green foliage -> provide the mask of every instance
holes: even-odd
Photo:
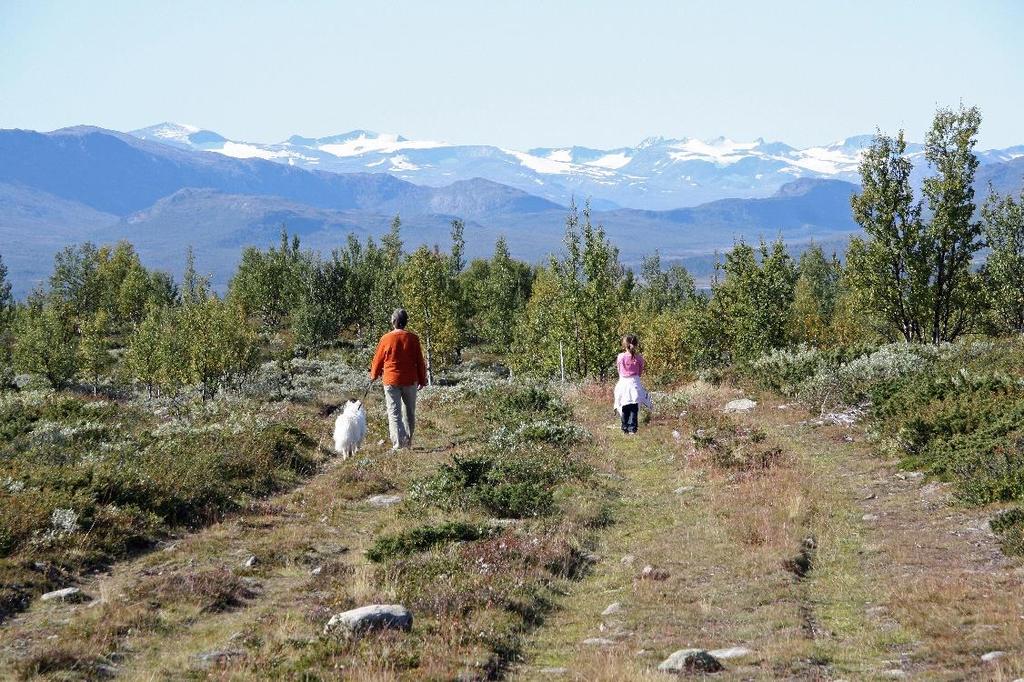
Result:
[[[258,359],[256,346],[257,336],[242,311],[232,304],[213,297],[201,303],[183,306],[177,313],[173,325],[180,339],[172,348],[178,357],[170,356],[184,368],[189,382],[200,384],[204,398],[213,397],[218,389],[234,387],[255,369]]]
[[[251,246],[243,252],[237,271],[230,284],[230,295],[248,315],[257,317],[263,326],[270,330],[279,329],[288,322],[292,313],[299,305],[302,299],[310,267],[309,259],[299,250],[299,239],[297,235],[290,239],[287,230],[282,226],[279,247],[269,249],[265,252]]]
[[[299,341],[304,344],[315,345],[329,342],[336,339],[345,325],[351,321],[349,304],[352,294],[350,290],[352,275],[351,271],[343,261],[338,250],[335,250],[330,261],[311,260],[301,290],[298,306],[293,315],[293,327]]]
[[[632,294],[633,305],[647,315],[658,315],[666,312],[679,310],[693,302],[696,297],[696,290],[694,282],[688,271],[682,266],[677,264],[670,266],[666,271],[662,267],[660,254],[656,249],[654,255],[643,257],[640,268],[640,283]]]
[[[833,344],[834,336],[833,321],[839,296],[842,267],[836,255],[832,255],[831,259],[826,258],[820,246],[814,244],[801,255],[797,269],[797,277],[794,289],[790,336],[793,340],[821,346]]]
[[[990,521],[990,526],[993,532],[999,537],[1001,546],[1005,554],[1019,556],[1024,554],[1024,509],[1014,508],[999,514]]]
[[[988,298],[996,331],[1006,333],[1024,333],[1024,240],[1024,189],[1017,201],[1011,196],[1002,197],[992,191],[982,210],[984,236],[990,251],[982,271],[983,288]]]
[[[8,270],[0,253],[0,391],[4,390],[12,380],[13,368],[11,364],[11,346],[13,342],[13,325],[15,309],[15,303],[11,292],[12,286],[7,277]]]
[[[144,268],[132,245],[123,241],[113,246],[97,247],[89,242],[76,246],[68,246],[55,256],[54,269],[50,279],[50,297],[59,302],[69,316],[80,323],[93,318],[102,311],[106,316],[109,326],[107,334],[112,336],[126,333],[140,323],[150,306],[171,304],[176,296],[175,288],[169,276],[163,273],[151,272]]]
[[[975,211],[973,182],[978,162],[973,152],[981,117],[976,107],[937,110],[925,144],[925,158],[936,173],[924,180],[923,190],[930,212],[928,221],[922,220],[921,203],[915,203],[910,181],[912,168],[901,131],[895,139],[879,133],[863,157],[860,168],[862,192],[852,198],[853,216],[869,236],[866,242],[852,241],[847,261],[856,285],[865,293],[865,302],[880,314],[884,334],[910,341],[928,341],[935,343],[952,340],[971,329],[979,304],[977,278],[971,271],[971,259],[981,246],[981,226],[972,219]]]
[[[739,362],[747,362],[772,349],[787,345],[796,276],[795,268],[781,240],[777,240],[770,248],[762,242],[758,251],[741,241],[727,255],[723,266],[724,278],[713,285],[712,307],[720,310],[724,323],[722,341],[707,339],[707,346],[714,348],[724,343],[732,360]]]
[[[370,238],[363,253],[362,268],[367,302],[363,322],[365,326],[364,338],[374,342],[383,334],[391,330],[390,319],[392,313],[401,303],[401,280],[403,272],[403,244],[401,236],[401,219],[395,216],[388,234],[383,237],[379,248]]]
[[[379,563],[391,559],[400,558],[431,549],[437,546],[460,541],[475,541],[494,533],[495,529],[467,523],[451,521],[438,525],[429,525],[418,527],[402,533],[380,536],[366,553],[367,558],[372,562]]]
[[[503,237],[499,237],[495,245],[494,254],[490,260],[475,259],[462,275],[462,287],[468,300],[467,311],[470,317],[468,334],[473,339],[483,343],[490,352],[507,353],[513,340],[515,326],[512,321],[520,319],[529,300],[533,275],[529,266],[511,257],[507,243]]]
[[[556,394],[545,386],[537,384],[502,386],[491,390],[488,394],[487,413],[489,419],[501,425],[515,425],[524,421],[537,419],[568,420],[571,416],[571,408]]]
[[[932,280],[930,301],[931,317],[930,340],[935,343],[954,339],[971,328],[979,303],[977,279],[971,269],[972,258],[981,247],[981,224],[975,220],[974,181],[978,160],[974,152],[982,117],[978,108],[960,106],[959,110],[940,108],[936,113],[925,143],[925,159],[936,172],[924,180],[922,190],[931,211],[927,234],[931,247]]]
[[[848,266],[855,285],[864,292],[866,304],[878,312],[887,332],[898,334],[906,341],[924,340],[927,328],[928,286],[930,274],[929,249],[921,216],[920,204],[915,203],[910,180],[913,165],[907,156],[903,130],[894,139],[879,132],[862,157],[860,171],[862,192],[851,199],[854,218],[867,233],[867,240],[853,239],[848,254]]]
[[[77,372],[77,355],[78,339],[68,311],[55,302],[48,302],[44,304],[28,306],[20,310],[16,322],[13,352],[14,366],[17,371],[42,375],[53,387],[60,388],[68,385],[74,378]]]
[[[85,379],[92,383],[94,394],[98,393],[101,375],[112,365],[114,361],[110,354],[110,344],[108,340],[110,332],[110,318],[107,311],[100,309],[89,318],[83,321],[80,327],[80,340],[78,350],[78,363],[79,371]]]
[[[560,260],[553,259],[549,268],[539,271],[526,311],[516,330],[513,346],[512,368],[527,374],[551,376],[559,372],[563,359],[567,376],[575,378],[604,377],[609,373],[617,344],[618,318],[622,303],[629,298],[632,280],[618,260],[618,251],[607,241],[603,228],[591,225],[589,206],[580,215],[573,204],[566,221],[566,256]]]
[[[234,388],[255,370],[259,359],[256,331],[240,308],[228,301],[212,297],[176,308],[153,308],[131,338],[122,369],[127,377],[142,384],[152,396],[157,393],[174,393],[187,386],[199,384],[203,399],[212,397],[221,389]]]
[[[454,364],[462,345],[460,330],[461,296],[457,281],[452,272],[450,258],[439,252],[423,246],[410,255],[404,266],[401,290],[402,299],[410,317],[410,328],[420,333],[423,339],[426,358],[428,382],[432,384],[434,372]]]

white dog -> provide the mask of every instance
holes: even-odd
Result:
[[[358,450],[366,436],[367,428],[366,413],[361,400],[347,400],[341,414],[337,417],[334,430],[334,440],[335,450],[341,453],[345,460]]]

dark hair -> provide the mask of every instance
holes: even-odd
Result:
[[[406,327],[408,320],[408,314],[404,308],[396,308],[391,317],[391,323],[395,329],[403,329]]]
[[[628,351],[631,356],[635,358],[638,348],[639,342],[638,337],[634,334],[626,334],[622,339],[622,344],[623,350]]]

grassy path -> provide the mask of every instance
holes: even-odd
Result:
[[[714,464],[714,447],[701,450],[693,446],[693,415],[718,410],[737,393],[694,385],[684,419],[663,409],[639,437],[629,438],[608,427],[614,421],[600,395],[583,401],[583,415],[619,484],[615,522],[596,551],[602,556],[593,573],[560,601],[554,615],[531,639],[526,662],[517,672],[521,679],[561,678],[587,680],[660,679],[656,665],[676,649],[745,647],[750,653],[724,660],[723,679],[1013,679],[1024,670],[1024,587],[1019,563],[1002,557],[984,523],[984,514],[952,507],[944,486],[905,475],[873,456],[860,429],[808,423],[807,412],[767,399],[750,413],[734,417],[740,430],[761,429],[765,443],[781,447],[782,458],[767,470],[745,471]],[[813,537],[812,565],[802,579],[792,573],[805,539]],[[987,663],[981,656],[997,649],[1007,654]]]
[[[805,411],[764,397],[752,412],[725,418],[720,408],[740,393],[695,383],[661,408],[638,437],[625,437],[615,427],[606,387],[589,387],[572,396],[578,418],[594,436],[586,455],[597,468],[593,495],[562,500],[573,516],[589,517],[581,502],[603,505],[610,490],[614,522],[587,535],[598,538],[590,571],[582,581],[555,579],[541,599],[555,602],[536,629],[527,631],[522,663],[509,674],[517,679],[664,680],[656,665],[681,648],[734,649],[720,679],[1014,679],[1024,671],[1024,574],[1018,562],[1003,558],[985,524],[986,513],[953,507],[945,487],[896,470],[873,455],[861,429],[811,424]],[[93,600],[79,605],[40,602],[0,628],[0,679],[33,671],[53,679],[296,679],[310,672],[321,679],[450,679],[455,668],[483,673],[485,649],[465,645],[465,623],[425,613],[412,633],[368,638],[354,649],[320,637],[329,614],[364,603],[393,601],[363,554],[378,535],[423,522],[395,507],[377,507],[366,501],[372,494],[407,493],[410,484],[465,448],[467,436],[482,435],[478,406],[457,404],[422,412],[418,451],[396,455],[372,444],[354,460],[334,461],[300,488],[252,505],[246,512],[129,561],[81,585]],[[482,563],[479,574],[460,564],[436,608],[451,609],[471,590],[481,599],[501,585]],[[504,632],[516,628],[480,618],[472,626]],[[991,661],[981,660],[990,651],[1007,652]]]

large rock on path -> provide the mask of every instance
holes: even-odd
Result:
[[[325,626],[325,633],[337,630],[346,630],[352,632],[381,629],[394,629],[409,630],[412,626],[412,614],[402,605],[394,605],[374,604],[335,614]]]
[[[671,673],[693,672],[712,673],[722,670],[722,665],[716,658],[706,651],[701,649],[682,649],[675,652],[658,666],[658,670]]]
[[[40,598],[43,601],[57,601],[75,603],[86,601],[90,598],[77,587],[70,587],[42,594]]]

